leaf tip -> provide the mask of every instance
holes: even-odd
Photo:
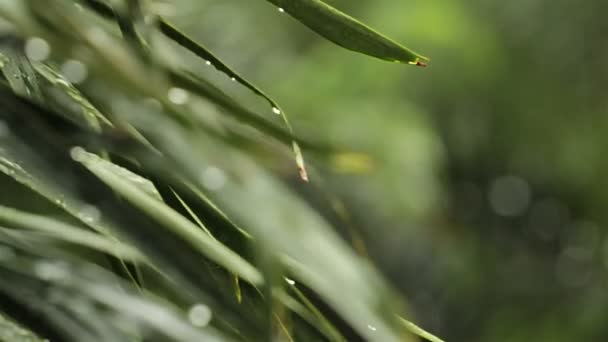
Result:
[[[299,164],[298,168],[300,177],[304,182],[309,182],[309,179],[308,174],[304,166],[302,165],[300,166]]]
[[[295,155],[296,163],[299,173],[300,177],[304,182],[308,182],[309,180],[308,174],[306,170],[304,159],[300,148],[298,144],[294,141],[292,143],[293,150]]]
[[[422,67],[427,67],[430,60],[428,58],[424,57],[417,57],[415,60],[411,61],[408,62],[408,64],[417,66]]]

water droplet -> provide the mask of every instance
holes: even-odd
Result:
[[[66,88],[71,89],[71,86],[69,82],[62,78],[58,78],[56,79],[55,80],[55,84],[62,87]]]
[[[89,223],[95,222],[99,220],[101,218],[101,214],[97,207],[90,205],[87,204],[82,207],[79,212],[78,215],[84,222]]]
[[[25,44],[25,48],[24,48],[26,56],[30,59],[34,61],[42,61],[48,58],[50,54],[51,49],[47,41],[38,37],[34,37],[27,40]]]
[[[278,10],[279,12],[283,13],[286,11],[284,9],[279,7]]]
[[[416,60],[414,61],[409,61],[408,64],[417,66],[422,67],[427,67],[428,65],[428,63],[424,61],[420,60],[420,58],[416,58]]]
[[[97,44],[101,44],[108,43],[109,39],[108,34],[102,29],[99,27],[95,26],[87,30],[87,35],[89,39],[90,40]]]
[[[212,316],[212,312],[208,306],[201,304],[196,304],[190,309],[188,313],[188,317],[190,321],[194,326],[201,327],[208,325],[211,320]]]
[[[216,167],[211,166],[206,168],[203,172],[201,176],[201,181],[204,187],[212,191],[216,191],[222,188],[225,184],[227,179],[224,171]]]
[[[490,187],[489,196],[489,201],[491,206],[495,213],[502,216],[513,217],[519,216],[525,212],[529,205],[531,198],[531,192],[527,182],[521,178],[514,176],[503,176],[494,180]]]
[[[369,330],[374,331],[378,330],[377,329],[375,326],[369,325],[367,326]]]
[[[279,115],[281,114],[281,110],[279,108],[275,107],[273,107],[272,110],[273,113]]]
[[[70,149],[70,155],[73,160],[79,162],[83,161],[85,156],[86,152],[82,147],[77,146]]]
[[[294,284],[295,286],[295,281],[292,279],[286,277],[284,278],[285,280],[288,284],[293,286]]]
[[[181,88],[173,87],[169,89],[168,93],[168,97],[171,102],[178,105],[182,105],[186,103],[188,100],[189,95],[187,91]]]
[[[204,63],[208,66],[211,66],[212,65],[211,61],[208,61],[208,60]]]
[[[234,81],[232,82],[236,81],[236,78],[235,77],[231,77],[231,81]]]
[[[0,55],[0,68],[4,68],[5,65],[9,62],[10,62],[10,59],[7,57],[3,55]]]
[[[86,65],[81,62],[77,60],[67,60],[61,67],[61,71],[64,76],[73,84],[78,84],[84,81],[88,74],[88,70]]]

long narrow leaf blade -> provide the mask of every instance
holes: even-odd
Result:
[[[123,179],[113,171],[116,166],[92,154],[88,153],[83,148],[75,148],[72,153],[75,159],[83,164],[95,175],[114,190],[134,205],[144,211],[151,217],[191,242],[200,252],[221,265],[225,265],[227,268],[253,284],[261,284],[263,279],[259,271],[235,253],[214,239],[203,233],[196,225],[167,206],[163,203],[147,194]]]
[[[44,340],[35,335],[33,332],[22,327],[0,314],[0,341],[28,342],[44,342]]]
[[[425,66],[429,59],[401,45],[346,14],[319,0],[267,0],[275,5],[320,35],[338,45],[347,49],[389,61]]]
[[[111,240],[103,236],[69,224],[50,218],[18,210],[0,205],[0,223],[42,233],[61,240],[81,245],[117,256],[122,259],[133,260],[143,260],[143,256],[135,249],[128,245],[115,240]]]

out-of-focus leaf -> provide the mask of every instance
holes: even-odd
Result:
[[[162,18],[159,21],[160,30],[168,37],[200,57],[210,62],[218,70],[226,74],[234,80],[238,82],[266,100],[272,108],[272,112],[281,116],[290,134],[293,134],[293,129],[283,109],[270,97],[257,87],[234,71],[200,43],[196,42],[180,31],[174,26]],[[303,155],[298,144],[294,139],[292,146],[294,153],[297,166],[302,180],[308,181],[308,174],[306,170]]]
[[[48,82],[55,87],[50,95],[46,95],[46,102],[59,102],[53,106],[62,109],[62,114],[67,114],[71,111],[69,109],[79,112],[80,116],[74,118],[76,122],[85,122],[96,131],[101,130],[102,124],[112,126],[111,122],[90,103],[79,90],[62,75],[47,65],[36,62],[33,65],[38,74]]]
[[[19,246],[13,246],[23,253],[19,257],[8,260],[0,260],[0,275],[3,280],[0,284],[0,293],[10,298],[24,309],[41,318],[47,325],[56,328],[65,341],[132,341],[136,335],[147,336],[166,337],[173,341],[205,341],[224,342],[229,340],[210,327],[196,328],[173,306],[150,295],[141,297],[124,283],[123,291],[116,291],[116,284],[122,282],[106,271],[88,262],[75,258],[58,258],[43,251],[33,253]],[[0,242],[3,248],[10,246]]]
[[[106,21],[68,0],[28,1],[0,3],[0,13],[15,24],[15,29],[24,37],[36,36],[46,40],[53,51],[46,68],[33,68],[44,80],[56,85],[52,61],[70,58],[76,53],[89,68],[90,78],[81,90],[91,99],[77,105],[83,110],[93,103],[113,120],[101,129],[66,118],[61,109],[24,92],[16,91],[28,99],[16,95],[0,84],[0,120],[5,120],[6,132],[0,139],[0,170],[62,207],[97,230],[123,237],[143,254],[166,278],[161,291],[153,285],[140,295],[128,284],[124,293],[113,290],[115,277],[102,272],[100,278],[88,278],[89,266],[68,260],[70,277],[55,277],[50,270],[65,274],[65,269],[55,267],[48,253],[39,259],[35,249],[21,248],[18,261],[0,261],[0,293],[33,307],[38,303],[47,320],[74,341],[103,340],[122,341],[148,337],[141,326],[176,340],[214,340],[214,335],[201,336],[186,323],[174,307],[151,296],[157,292],[170,293],[180,309],[200,301],[213,310],[212,327],[241,340],[270,340],[275,317],[283,329],[282,337],[297,337],[299,327],[290,323],[287,307],[306,320],[304,336],[324,336],[340,341],[341,334],[327,317],[303,297],[274,296],[284,266],[296,281],[311,290],[365,340],[408,341],[409,336],[395,318],[395,314],[403,314],[399,298],[365,259],[356,255],[321,216],[303,202],[272,174],[238,148],[229,135],[204,125],[196,114],[206,109],[199,100],[174,101],[170,95],[178,86],[209,99],[228,111],[237,112],[237,120],[271,134],[273,129],[252,120],[256,115],[202,80],[183,86],[192,79],[177,76],[194,76],[184,66],[169,68],[141,52],[132,38],[151,21],[160,23],[160,31],[267,100],[277,114],[285,114],[269,97],[232,71],[205,48],[162,19],[134,16],[121,6],[139,1],[112,1],[121,8],[118,19],[131,35],[122,41]],[[423,64],[423,60],[408,61],[403,50],[393,50],[397,45],[329,7],[319,7],[322,2],[275,2],[293,15],[298,3],[315,4],[300,19],[311,19],[315,10],[325,9],[331,32],[320,31],[334,38],[354,33],[364,36],[359,46],[347,40],[341,44],[356,51],[375,50],[378,58]],[[251,264],[252,255],[272,258],[262,273]],[[232,285],[234,273],[247,280],[235,300]],[[294,141],[291,132],[274,133],[283,142]],[[132,140],[126,129],[132,128],[147,144]],[[296,160],[304,173],[299,145],[293,144]],[[19,237],[5,228],[0,242]],[[121,167],[98,156],[105,152],[118,163],[127,160]],[[101,212],[101,220],[91,220],[91,207]],[[175,189],[177,204],[168,200],[167,190]],[[50,230],[58,227],[48,222],[27,221],[20,226],[49,223]],[[218,240],[211,238],[194,223],[208,228]],[[14,91],[25,87],[16,80],[9,81]],[[117,329],[115,325],[125,317],[127,328]],[[53,289],[52,301],[42,289]],[[70,97],[71,90],[62,89]]]
[[[314,290],[363,336],[368,340],[391,341],[402,341],[407,340],[394,315],[400,311],[398,298],[366,260],[358,256],[333,232],[331,227],[316,213],[299,199],[271,174],[240,152],[226,144],[203,134],[194,135],[159,113],[148,111],[145,118],[138,117],[136,107],[125,107],[124,113],[131,113],[131,123],[155,144],[164,155],[171,156],[172,162],[182,166],[169,169],[167,165],[154,164],[150,167],[163,168],[165,173],[180,172],[198,186],[203,187],[200,180],[200,172],[211,165],[224,169],[226,173],[233,176],[217,191],[209,192],[210,198],[240,225],[246,227],[256,241],[262,243],[265,252],[279,259],[293,273],[295,278]],[[187,151],[195,147],[199,153],[193,155]],[[241,203],[247,203],[249,210],[242,210]],[[147,123],[156,122],[155,126]]]
[[[88,204],[83,201],[72,193],[66,185],[61,183],[61,180],[55,177],[48,177],[49,174],[46,169],[43,162],[36,156],[12,134],[2,137],[2,144],[0,147],[0,172],[4,173],[26,187],[42,196],[58,207],[93,229],[104,234],[111,234],[112,229],[102,216],[99,220],[91,220],[87,214]]]
[[[234,295],[230,288],[222,288],[216,277],[234,277],[205,261],[204,255],[195,244],[185,239],[147,215],[144,211],[126,201],[118,200],[113,191],[81,165],[70,158],[69,147],[78,144],[80,135],[71,131],[75,128],[66,123],[59,124],[59,116],[47,111],[14,95],[3,94],[0,98],[0,105],[7,110],[0,112],[0,120],[4,120],[11,132],[20,133],[13,138],[27,139],[18,153],[20,164],[22,159],[34,159],[38,162],[26,164],[34,170],[42,170],[64,193],[100,211],[103,222],[109,223],[110,231],[124,237],[146,255],[163,276],[160,280],[180,283],[180,291],[174,294],[178,299],[187,303],[202,298],[223,318],[216,323],[231,331],[256,336],[261,326],[259,311],[264,307],[264,303],[257,301],[250,309],[246,320],[242,319],[240,305],[234,301]],[[144,161],[149,157],[157,158],[158,154],[145,149],[148,154],[140,154]],[[121,152],[129,151],[129,146],[123,141],[118,139]],[[138,189],[138,193],[161,205],[165,205]],[[30,153],[33,149],[41,151],[36,158]],[[190,223],[199,234],[206,237],[199,228]]]
[[[238,82],[268,102],[274,114],[280,115],[290,135],[293,135],[293,129],[284,111],[277,102],[252,83],[240,75],[217,57],[208,49],[200,43],[195,41],[182,32],[162,17],[158,19],[159,30],[167,37],[212,65],[219,71],[224,73],[233,80]],[[301,177],[304,181],[308,181],[308,174],[306,170],[303,155],[300,147],[297,141],[293,140],[291,142],[294,153],[296,163]],[[87,0],[86,3],[94,10],[98,13],[105,16],[111,16],[114,12],[110,6],[103,1],[95,0]],[[231,101],[227,101],[225,95],[223,98],[219,98],[220,104],[224,106],[228,105],[231,110],[237,109],[236,114],[240,114],[245,113],[247,118],[254,121],[254,117],[249,115],[248,111],[244,111],[240,106],[235,106]],[[185,78],[179,73],[174,73],[174,79],[177,75],[178,81],[188,81],[188,85],[193,86],[192,77]],[[260,123],[259,118],[256,122]],[[265,124],[262,128],[267,127]],[[219,99],[215,96],[215,100]],[[196,85],[197,89],[200,86]]]
[[[400,320],[406,328],[409,331],[413,334],[414,334],[423,338],[428,341],[433,342],[444,342],[443,340],[419,327],[417,325],[410,321],[404,319],[400,317]]]
[[[293,280],[286,278],[286,281],[296,296],[315,317],[315,323],[319,325],[322,329],[326,336],[333,341],[346,341],[346,339],[342,336],[337,328],[327,318],[308,298],[304,293],[297,288],[297,284]]]
[[[20,326],[14,322],[7,318],[3,316],[0,311],[0,341],[12,342],[44,342],[44,340],[37,336],[31,331]]]
[[[189,72],[172,72],[170,76],[175,85],[199,95],[213,102],[224,109],[229,113],[235,116],[242,123],[248,124],[282,142],[288,144],[296,141],[298,145],[308,149],[319,150],[327,150],[330,148],[315,142],[310,142],[302,139],[294,135],[293,131],[285,131],[271,122],[265,119],[260,115],[255,113],[244,107],[235,100],[211,83]]]
[[[217,193],[218,202],[233,216],[248,227],[256,239],[261,242],[289,268],[296,279],[313,289],[328,303],[360,334],[368,340],[389,341],[403,341],[408,339],[396,327],[396,322],[384,313],[399,309],[396,302],[390,303],[394,295],[365,260],[359,257],[340,240],[320,217],[261,169],[246,161],[240,159],[239,167],[248,170],[241,175],[239,183],[227,185],[222,191]],[[227,199],[235,196],[254,206],[251,212],[238,211]]]
[[[33,214],[6,207],[0,205],[0,223],[11,227],[22,228],[38,232],[57,239],[81,245],[114,255],[120,259],[124,259],[132,261],[144,261],[143,256],[135,249],[128,245],[115,241],[110,240],[98,234],[87,231],[82,228],[75,227],[63,222],[43,216]]]
[[[279,7],[280,11],[284,11],[320,35],[344,48],[389,61],[406,63],[425,67],[429,59],[413,51],[386,37],[346,14],[319,0],[266,0]]]
[[[74,159],[82,163],[93,173],[120,195],[163,225],[188,241],[202,254],[253,284],[259,284],[263,282],[263,278],[257,269],[244,260],[238,255],[214,239],[205,234],[191,222],[157,199],[153,198],[128,182],[114,172],[116,166],[81,148],[73,148],[72,153]]]

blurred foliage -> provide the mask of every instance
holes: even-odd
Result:
[[[326,218],[293,190],[299,186],[327,197],[335,213],[344,219],[348,214],[340,199],[319,182],[322,178],[313,163],[315,190],[306,171],[302,148],[321,165],[333,159],[348,164],[368,164],[369,156],[324,139],[322,135],[296,136],[283,109],[272,98],[163,16],[166,4],[145,1],[59,0],[48,1],[0,1],[3,29],[0,44],[0,66],[3,78],[0,84],[0,183],[3,189],[0,205],[0,304],[1,340],[30,341],[45,339],[56,341],[343,341],[350,340],[408,341],[420,338],[436,342],[440,340],[410,321],[406,303],[364,254],[362,241],[344,241]],[[316,0],[296,0],[292,2],[275,1],[275,11],[291,15],[313,31],[347,49],[394,62],[425,67],[426,59],[334,8]],[[243,91],[250,98],[241,100],[237,90]]]
[[[330,186],[340,194],[364,238],[369,254],[410,300],[416,317],[428,328],[449,341],[604,341],[608,333],[601,322],[606,315],[606,278],[605,205],[608,193],[603,186],[607,164],[603,154],[605,143],[608,74],[606,40],[608,28],[602,16],[608,9],[605,1],[594,0],[581,3],[566,1],[356,1],[336,0],[331,3],[398,40],[404,40],[432,58],[429,69],[396,69],[392,66],[335,49],[286,17],[276,15],[271,8],[252,3],[250,9],[231,18],[248,29],[244,36],[236,25],[223,25],[223,18],[212,15],[243,5],[236,1],[207,1],[210,9],[193,16],[178,12],[183,18],[196,18],[190,29],[274,93],[292,113],[292,122],[299,131],[319,132],[333,140],[371,153],[373,170],[360,175],[360,162],[349,172],[335,165],[324,170]],[[248,42],[256,42],[244,55],[229,55]],[[201,16],[205,31],[197,31]]]
[[[126,230],[124,238],[151,260],[126,265],[90,246],[105,246],[107,239],[76,243],[46,231],[27,236],[0,229],[0,241],[12,249],[0,249],[0,256],[15,258],[13,249],[27,251],[18,269],[42,262],[42,275],[49,275],[47,260],[57,258],[81,269],[96,267],[94,272],[77,272],[76,283],[52,285],[55,300],[76,289],[77,299],[64,302],[55,320],[35,325],[40,336],[48,337],[105,331],[93,322],[68,320],[85,307],[92,317],[112,317],[107,308],[117,300],[143,300],[132,280],[143,271],[145,304],[179,317],[205,310],[196,303],[208,305],[214,315],[205,332],[223,338],[296,340],[383,339],[375,335],[386,330],[344,313],[368,313],[399,325],[380,313],[398,311],[448,341],[606,341],[608,243],[605,232],[607,194],[604,177],[608,167],[602,148],[606,145],[608,65],[606,1],[526,0],[506,1],[357,1],[335,0],[326,2],[432,58],[427,69],[392,64],[340,49],[268,2],[235,0],[146,1],[146,12],[159,14],[196,41],[208,47],[221,61],[271,95],[289,117],[294,133],[281,129],[284,123],[265,100],[172,42],[158,37],[142,17],[135,25],[164,67],[183,67],[209,83],[201,97],[190,96],[185,106],[166,101],[134,102],[144,89],[148,97],[157,97],[154,88],[163,82],[148,66],[156,64],[119,43],[120,30],[110,20],[87,14],[81,24],[100,26],[114,38],[87,53],[69,46],[83,42],[69,30],[93,33],[80,26],[63,26],[58,37],[46,25],[21,37],[40,34],[52,44],[51,66],[59,70],[68,57],[87,61],[89,77],[76,88],[118,127],[121,133],[86,142],[89,150],[151,180],[164,202],[182,216],[169,223],[153,216],[159,208],[138,206],[125,191],[137,197],[140,180],[130,185],[119,182],[135,175],[101,180],[79,168],[54,168],[56,157],[30,161],[34,167],[44,165],[45,189],[70,188],[87,201],[105,197],[102,219],[112,218],[108,227],[151,227],[161,235]],[[38,267],[20,274],[2,269],[0,311],[23,325],[37,321],[40,314],[29,306],[44,302],[47,317],[58,312],[39,287],[58,280],[36,277]],[[7,177],[1,179],[0,203],[51,220],[73,226],[91,226],[81,216],[83,203],[75,202],[72,212],[59,209]],[[196,250],[161,227],[203,226],[221,243],[238,252],[244,261],[225,262],[226,254],[208,254],[206,238]],[[177,326],[144,320],[149,316],[113,309],[130,318],[120,333],[154,340],[155,331]],[[27,146],[15,149],[22,160],[32,150],[52,155],[38,124],[29,124]],[[302,183],[289,156],[292,133],[299,140],[308,168],[311,183]],[[94,273],[100,286],[125,288],[113,298],[94,297],[88,290]],[[85,145],[71,127],[41,122],[70,137],[63,146]],[[47,95],[44,101],[52,111],[65,113],[66,101]],[[251,286],[233,274],[255,281],[258,271],[272,286]],[[368,295],[383,303],[382,309],[368,311]],[[408,299],[408,311],[385,303],[401,302],[398,292]],[[86,327],[65,333],[48,328],[61,325]],[[323,276],[314,276],[290,261],[290,257]],[[178,241],[171,247],[159,251],[160,241]],[[9,292],[10,284],[27,284],[18,292]],[[3,99],[2,107],[25,109]],[[115,65],[103,58],[121,58],[131,56]],[[13,303],[24,292],[29,303]],[[160,156],[147,150],[148,143],[160,150]],[[74,159],[64,155],[59,159],[70,166]],[[13,90],[21,80],[7,78]],[[99,324],[113,326],[117,320],[110,318]],[[85,214],[97,213],[85,204]],[[86,259],[72,260],[74,252]],[[188,340],[189,335],[167,337]],[[70,180],[77,174],[81,183]]]

